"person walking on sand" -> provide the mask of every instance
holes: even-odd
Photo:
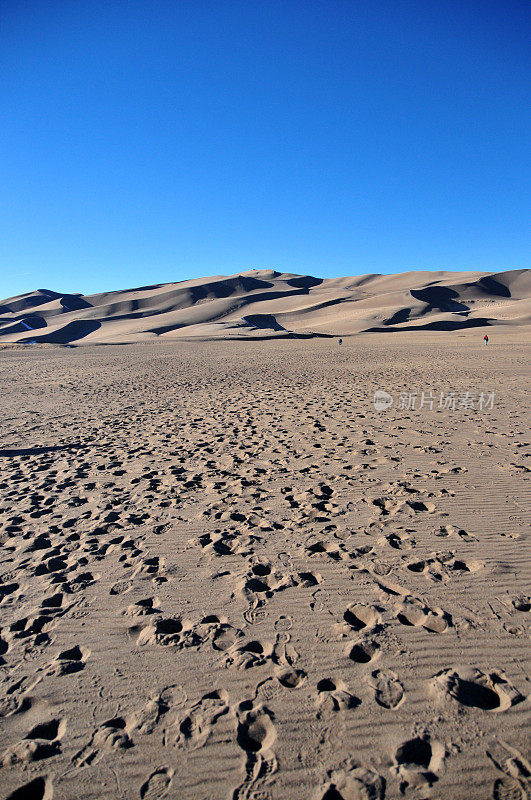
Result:
[[[342,345],[342,340],[343,339],[339,338],[338,343],[340,345]]]
[[[484,338],[483,336],[485,347],[488,343],[488,335],[486,334],[485,333]]]

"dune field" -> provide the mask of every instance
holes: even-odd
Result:
[[[43,289],[0,301],[0,343],[98,344],[164,341],[186,338],[197,340],[220,339],[348,336],[364,332],[389,332],[429,330],[450,331],[501,325],[517,328],[531,323],[531,270],[515,270],[495,273],[481,272],[410,272],[394,275],[373,274],[333,279],[282,273],[272,270],[251,270],[231,276],[217,276],[90,295],[69,294]]]
[[[262,272],[84,297],[41,290],[0,303],[0,517],[2,553],[0,580],[0,797],[15,800],[159,799],[212,800],[523,800],[529,796],[529,579],[529,271],[499,273],[424,273],[329,280]]]

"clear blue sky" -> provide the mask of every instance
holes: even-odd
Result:
[[[511,269],[531,266],[529,170],[531,4],[524,0],[249,0],[2,0],[0,7],[0,203],[0,298],[41,287],[85,293],[255,268],[268,268],[326,276],[425,269]]]

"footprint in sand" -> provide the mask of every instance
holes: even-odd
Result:
[[[243,701],[237,708],[237,722],[236,741],[245,754],[244,779],[232,793],[232,800],[241,800],[253,797],[257,798],[261,796],[268,797],[268,793],[261,787],[273,776],[278,767],[276,756],[272,749],[277,737],[273,714],[267,706],[249,701]]]
[[[407,569],[411,572],[423,575],[430,580],[437,582],[444,581],[448,581],[450,578],[468,573],[472,574],[482,569],[485,564],[477,559],[471,559],[467,561],[455,557],[455,553],[451,551],[448,553],[442,554],[434,554],[433,556],[406,564]]]
[[[268,616],[268,612],[264,609],[258,608],[248,608],[242,615],[245,621],[250,625],[256,625],[265,622]]]
[[[101,724],[94,732],[90,742],[72,758],[72,763],[77,767],[84,767],[99,762],[106,752],[111,752],[115,750],[127,749],[133,746],[133,742],[130,737],[127,729],[128,725],[125,719],[121,717],[117,717],[108,720]]]
[[[494,783],[492,798],[495,800],[527,800],[528,795],[524,788],[515,778],[509,777],[498,778]]]
[[[378,539],[378,544],[383,544],[385,541],[391,547],[396,550],[411,550],[415,548],[416,544],[416,539],[409,533],[398,534],[396,531]]]
[[[531,598],[527,595],[521,595],[512,600],[512,604],[516,611],[528,613],[531,609]]]
[[[212,733],[213,727],[219,718],[229,713],[228,694],[223,690],[216,690],[203,696],[199,702],[187,709],[183,715],[165,734],[165,744],[170,744],[188,750],[196,750],[204,746]]]
[[[376,629],[381,621],[380,608],[376,606],[359,603],[348,606],[342,617],[350,629],[357,631]]]
[[[197,541],[205,551],[217,556],[235,555],[248,556],[252,554],[256,544],[260,542],[260,538],[253,535],[242,534],[231,530],[224,531],[216,530],[213,535],[207,534],[201,535]]]
[[[158,598],[149,597],[144,599],[139,600],[127,607],[121,614],[134,617],[141,616],[146,616],[158,613],[161,613],[160,602]]]
[[[398,500],[385,497],[373,499],[372,503],[382,517],[393,516],[399,513],[411,516],[420,513],[434,513],[436,509],[435,504],[430,502],[426,503],[420,500]]]
[[[309,571],[307,572],[301,572],[297,573],[296,582],[301,586],[307,588],[312,588],[320,584],[323,580],[322,576],[318,572],[314,573]]]
[[[5,663],[5,659],[1,658],[9,651],[10,647],[9,643],[0,635],[0,665]]]
[[[134,570],[131,576],[131,579],[138,577],[150,578],[154,583],[159,584],[167,581],[167,577],[163,573],[165,563],[165,559],[156,556],[143,559]]]
[[[293,621],[291,617],[282,615],[275,621],[274,626],[275,630],[279,632],[286,632],[292,629],[293,625]]]
[[[241,669],[247,669],[257,666],[262,666],[270,660],[278,667],[290,667],[298,660],[299,654],[290,644],[290,637],[288,633],[278,632],[274,643],[251,640],[240,644],[237,642],[226,650],[225,666]]]
[[[266,600],[271,598],[276,593],[282,591],[291,586],[296,585],[293,577],[274,570],[268,562],[264,560],[251,563],[250,568],[243,580],[243,584],[241,587],[241,593],[248,602],[251,609],[255,609],[261,607],[265,604]]]
[[[375,701],[384,708],[389,709],[395,709],[404,701],[405,695],[403,686],[394,672],[390,670],[375,670],[372,674],[372,678],[368,682],[374,690],[375,694]]]
[[[312,800],[384,800],[385,794],[386,782],[384,778],[374,771],[360,767],[354,767],[350,770],[335,770],[328,773],[326,782],[313,793]]]
[[[493,800],[527,800],[527,794],[526,790],[529,786],[529,780],[531,776],[531,763],[524,757],[520,751],[500,739],[496,739],[490,743],[486,755],[498,770],[503,773],[503,777],[497,779],[494,784],[493,791]]]
[[[297,669],[290,667],[276,667],[274,671],[276,678],[281,685],[288,689],[297,689],[302,687],[306,681],[307,675],[305,671],[301,669]]]
[[[374,640],[361,640],[356,642],[348,644],[346,653],[349,658],[356,663],[361,664],[369,663],[378,658],[380,651],[380,644]]]
[[[159,800],[165,797],[171,785],[173,776],[175,771],[167,766],[164,766],[157,769],[152,773],[144,784],[140,787],[140,798],[143,800]]]
[[[233,627],[227,623],[220,623],[216,629],[212,637],[212,645],[213,649],[223,652],[229,651],[244,634],[241,630]]]
[[[52,616],[42,614],[38,614],[33,616],[21,618],[9,626],[9,633],[6,635],[11,639],[17,639],[28,640],[32,645],[39,646],[45,646],[51,642],[48,632],[54,628],[57,623]]]
[[[465,541],[478,541],[476,537],[470,534],[465,530],[452,525],[445,525],[440,527],[438,531],[435,531],[435,536],[441,537],[458,536]]]
[[[324,711],[332,711],[336,712],[355,708],[360,705],[361,700],[349,692],[345,683],[340,680],[333,680],[329,677],[321,680],[317,683],[317,704],[320,710],[318,717]]]
[[[67,605],[63,605],[65,598],[64,594],[60,592],[57,592],[43,599],[41,603],[40,610],[45,614],[56,616],[62,616],[68,611],[71,606]]]
[[[53,800],[53,787],[51,779],[47,776],[39,776],[15,790],[6,797],[6,800]]]
[[[181,708],[185,704],[187,697],[182,686],[176,684],[164,688],[162,691],[156,694],[140,709],[132,714],[127,721],[127,728],[129,732],[137,732],[143,735],[152,733],[156,726],[158,725],[168,712]]]
[[[205,640],[204,631],[196,630],[196,626],[190,621],[175,617],[168,618],[158,618],[150,625],[144,626],[134,626],[129,629],[129,635],[137,637],[136,642],[138,646],[155,645],[174,648],[178,650],[199,647]]]
[[[63,584],[64,590],[71,593],[75,593],[83,591],[90,586],[99,580],[101,576],[99,573],[93,573],[89,571],[86,571],[73,576],[67,583]]]
[[[242,670],[246,670],[256,666],[262,666],[272,657],[274,647],[272,643],[263,643],[258,640],[252,640],[231,648],[227,652],[225,662],[225,667],[233,667]]]
[[[330,595],[322,589],[317,589],[312,595],[312,600],[309,604],[311,611],[324,611],[330,598]]]
[[[335,541],[318,540],[309,544],[306,548],[309,557],[321,555],[325,555],[334,561],[346,560],[349,556],[344,546],[339,544]]]
[[[27,694],[42,681],[42,676],[30,678],[23,678],[10,685],[2,690],[4,697],[0,702],[0,718],[7,717],[27,712],[39,702],[34,698]]]
[[[38,724],[28,732],[24,738],[3,753],[1,762],[4,767],[18,763],[27,763],[51,757],[61,752],[60,741],[66,730],[66,719],[53,719],[46,722]]]
[[[443,610],[439,608],[431,609],[422,601],[416,598],[408,597],[405,602],[400,605],[398,610],[397,617],[398,621],[403,625],[413,627],[422,627],[426,630],[433,633],[443,633],[453,625],[452,617]]]
[[[18,591],[20,587],[17,582],[7,583],[5,575],[1,578],[4,582],[0,587],[0,605],[12,605],[16,601],[16,597],[13,595]]]
[[[299,658],[299,654],[290,643],[291,639],[291,634],[284,632],[277,632],[272,654],[272,659],[275,664],[279,666],[291,666],[297,662]]]
[[[406,741],[399,746],[394,755],[394,769],[401,781],[400,788],[402,795],[408,788],[423,791],[438,781],[438,774],[442,768],[445,756],[445,749],[444,745],[425,734]]]
[[[110,592],[111,595],[120,595],[124,594],[128,592],[132,589],[132,581],[118,581],[111,587]]]
[[[77,645],[59,653],[54,660],[47,671],[46,675],[66,675],[78,672],[83,670],[91,652],[89,649]]]
[[[237,743],[245,752],[252,753],[256,753],[266,751],[270,749],[276,739],[276,731],[273,721],[273,714],[263,705],[253,706],[247,711],[245,703],[240,709],[238,715],[237,738]]]
[[[269,677],[258,683],[255,690],[255,694],[253,700],[259,702],[271,702],[274,698],[279,697],[282,693],[282,687],[280,683],[272,677]]]
[[[525,697],[513,686],[508,682],[504,675],[494,672],[487,674],[477,669],[471,668],[464,668],[454,669],[450,668],[441,671],[434,677],[432,686],[439,695],[457,702],[460,706],[479,709],[492,712],[502,712],[523,701]]]

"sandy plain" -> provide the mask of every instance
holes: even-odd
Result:
[[[526,757],[526,724],[529,720],[529,420],[526,397],[530,357],[520,329],[491,329],[489,346],[482,345],[483,330],[358,335],[338,346],[337,339],[185,342],[85,347],[11,346],[1,349],[0,514],[2,553],[0,580],[0,796],[13,799],[178,798],[185,800],[334,800],[414,798],[440,800],[524,800],[531,769]],[[394,404],[379,411],[373,404],[375,390],[387,391]]]

